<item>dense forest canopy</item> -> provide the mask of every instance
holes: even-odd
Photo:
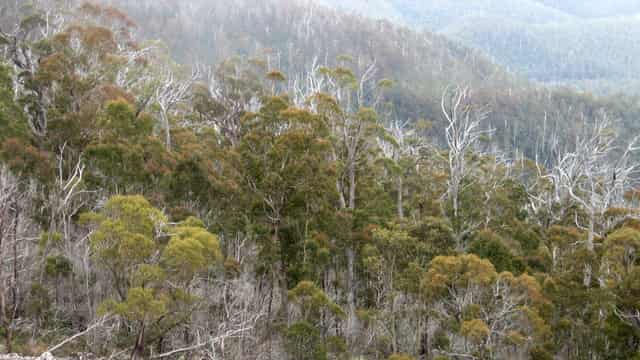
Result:
[[[640,103],[631,95],[605,97],[531,81],[452,38],[385,20],[374,20],[305,1],[286,0],[250,1],[141,1],[11,0],[0,3],[0,354],[116,359],[373,359],[379,360],[510,359],[640,359],[640,227],[638,177]],[[542,19],[566,20],[598,13],[596,2],[564,3],[529,1],[528,5],[546,14],[528,28],[538,30],[557,25]],[[391,17],[420,5],[417,1],[370,2]],[[601,59],[627,55],[612,41],[611,48],[584,61],[617,71]],[[483,15],[455,27],[458,34],[492,27]],[[549,64],[542,57],[534,61],[552,78],[569,62],[561,57]],[[495,9],[501,2],[483,1],[468,8]],[[622,4],[605,8],[608,16],[630,10]],[[455,13],[455,1],[440,1],[441,7]],[[633,75],[621,74],[620,89]]]

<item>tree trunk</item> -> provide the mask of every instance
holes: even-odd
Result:
[[[457,221],[458,215],[458,207],[459,209],[458,200],[458,191],[456,186],[451,192],[451,195],[453,207],[453,211],[454,219],[456,219]]]
[[[13,273],[11,289],[12,307],[11,315],[7,316],[6,312],[3,312],[4,319],[4,326],[6,334],[5,336],[7,353],[12,352],[13,332],[14,331],[13,322],[16,316],[18,308],[18,267],[17,269],[18,261],[17,247],[18,239],[17,235],[18,231],[19,211],[17,203],[14,203],[15,212],[12,232],[13,238]],[[2,299],[2,307],[6,310],[5,296],[3,294]]]
[[[595,219],[595,214],[592,212],[589,216],[589,225],[587,243],[587,249],[592,252],[594,251],[594,247]]]
[[[336,187],[339,197],[340,209],[344,209],[348,207],[347,206],[344,194],[344,190],[340,180],[336,180]]]
[[[0,326],[4,328],[8,328],[7,323],[8,323],[7,318],[5,294],[5,288],[4,284],[0,282]],[[3,225],[2,218],[0,218],[0,260],[3,256],[3,243],[4,229]],[[7,347],[7,353],[12,353],[10,347]],[[0,268],[0,278],[2,278],[2,268]]]
[[[354,210],[355,208],[356,190],[356,174],[355,161],[352,161],[349,165],[348,171],[349,181],[349,198],[348,207],[350,210]]]
[[[431,359],[431,340],[429,336],[429,316],[427,315],[425,319],[424,328],[423,330],[424,332],[422,336],[422,341],[420,355],[424,355],[424,359],[427,360]]]
[[[347,293],[348,316],[347,321],[347,334],[348,338],[350,338],[355,326],[356,320],[355,284],[355,276],[354,272],[355,262],[355,252],[351,246],[347,250],[347,277],[346,281]]]
[[[355,281],[355,253],[354,244],[349,244],[346,251],[347,261],[347,278],[346,284],[348,313],[347,316],[347,337],[348,341],[352,341],[352,335],[354,332],[356,321]],[[352,161],[349,165],[348,169],[349,185],[348,209],[352,211],[355,209],[356,187],[356,174],[355,161]]]
[[[269,291],[269,296],[267,322],[266,326],[267,330],[268,346],[268,359],[271,360],[273,351],[273,341],[271,328],[272,322],[273,295],[275,283],[276,281],[273,274],[274,272],[272,269],[271,274],[272,278],[271,285]]]
[[[131,360],[134,360],[138,358],[142,358],[144,353],[144,347],[145,325],[144,320],[141,325],[141,328],[136,339],[135,345],[131,355]]]
[[[7,354],[12,352],[11,343],[9,336],[9,324],[7,316],[6,307],[4,288],[3,286],[0,286],[0,323],[2,327],[6,329],[5,338],[6,350]]]
[[[165,112],[163,110],[162,117],[165,133],[165,144],[167,151],[171,152],[171,131],[170,126],[169,115]]]
[[[17,235],[18,231],[19,213],[18,206],[19,205],[15,204],[16,209],[15,212],[15,216],[13,232],[13,264],[12,297],[12,302],[14,307],[17,307],[18,301],[18,274],[19,276],[18,267],[18,239]]]
[[[279,234],[279,224],[274,224],[274,242],[279,246],[280,252],[279,276],[280,282],[279,286],[281,293],[281,309],[284,320],[288,322],[288,312],[289,308],[288,295],[288,282],[286,256],[286,250],[282,241],[280,241]]]
[[[401,175],[399,175],[397,181],[397,214],[399,219],[404,219],[403,198],[403,180]]]

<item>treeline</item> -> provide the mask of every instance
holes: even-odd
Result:
[[[627,359],[638,355],[640,319],[637,252],[640,243],[634,158],[637,146],[616,135],[611,117],[628,109],[623,102],[606,112],[591,111],[595,100],[568,92],[564,97],[543,91],[514,105],[503,99],[511,91],[450,86],[437,97],[438,121],[408,121],[389,108],[395,82],[385,79],[381,60],[340,56],[297,71],[279,70],[272,52],[233,57],[214,66],[181,67],[158,42],[137,42],[134,22],[120,9],[87,3],[77,6],[49,1],[25,7],[17,2],[3,11],[22,20],[0,32],[3,60],[0,87],[0,351],[38,354],[49,351],[62,356],[87,351],[106,358],[345,359],[361,357],[372,359]],[[567,111],[550,110],[537,127],[553,128],[554,116],[572,131],[571,139],[537,137],[531,143],[549,144],[548,164],[502,154],[497,145],[509,118],[491,117],[491,108],[531,115],[527,104],[543,98]],[[574,126],[567,114],[580,118],[583,129]]]

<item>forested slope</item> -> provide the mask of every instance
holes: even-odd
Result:
[[[393,25],[278,0],[259,4],[214,2],[209,12],[195,3],[134,2],[124,10],[100,4],[61,1],[7,2],[0,10],[0,352],[70,356],[86,352],[105,359],[425,359],[631,359],[638,356],[639,336],[640,223],[638,212],[636,128],[630,122],[639,114],[632,99],[622,97],[612,100],[530,86],[470,51],[432,33],[419,34]],[[214,26],[194,20],[215,19]]]
[[[163,40],[182,63],[215,63],[239,54],[248,58],[266,56],[270,66],[284,72],[289,82],[303,77],[313,66],[337,66],[340,55],[345,55],[357,73],[362,73],[375,61],[375,78],[393,80],[393,86],[387,90],[387,98],[393,106],[391,116],[403,121],[425,119],[439,127],[444,126],[440,114],[441,93],[451,84],[472,86],[479,103],[490,105],[486,127],[496,129],[492,140],[513,157],[522,152],[531,158],[548,159],[551,155],[550,144],[541,143],[553,133],[565,134],[559,138],[573,137],[583,115],[592,116],[605,106],[622,125],[630,130],[638,127],[634,117],[640,106],[634,99],[623,96],[600,98],[561,88],[548,88],[531,84],[525,79],[509,73],[478,52],[431,32],[419,32],[384,21],[375,21],[318,7],[311,3],[285,0],[259,2],[239,1],[231,9],[220,2],[193,1],[176,4],[172,2],[115,2],[127,10],[139,25],[137,31],[145,38]],[[532,60],[538,73],[548,75],[547,80],[561,70],[556,59],[550,59],[546,45],[541,45],[539,56]],[[586,58],[583,68],[571,65],[575,59],[568,59],[564,75],[582,73],[584,69],[612,69],[609,59],[597,66],[591,64],[599,58]],[[495,22],[507,27],[508,20],[481,19],[474,24],[477,28],[496,28]],[[509,47],[514,41],[494,41],[505,48],[505,56],[512,56],[517,47]],[[460,4],[442,2],[444,8],[454,7],[451,16],[460,12]],[[529,57],[535,47],[529,42],[521,47]],[[429,134],[442,145],[444,140],[440,131]],[[490,6],[497,9],[497,3],[490,1],[486,4],[477,4],[478,9]],[[540,14],[540,22],[550,17]],[[508,37],[508,32],[496,36]]]
[[[416,28],[430,29],[481,51],[512,71],[551,85],[564,84],[600,94],[615,94],[618,85],[624,86],[626,92],[638,93],[638,74],[640,66],[635,60],[640,52],[636,42],[639,23],[640,6],[636,2],[627,0],[613,1],[499,1],[495,0],[467,2],[454,0],[438,1],[413,1],[389,0],[381,4],[355,0],[350,2],[332,1],[327,2],[338,8],[345,7],[374,18],[393,19]]]

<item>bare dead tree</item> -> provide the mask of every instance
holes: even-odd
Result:
[[[164,358],[187,352],[200,351],[206,354],[207,358],[213,360],[218,359],[217,354],[218,352],[217,347],[222,347],[221,351],[224,351],[224,344],[226,340],[238,337],[245,333],[250,331],[254,328],[259,316],[255,317],[229,329],[222,325],[220,332],[215,335],[210,335],[206,336],[198,335],[198,338],[202,339],[204,336],[204,340],[200,340],[196,344],[186,347],[172,350],[164,353],[151,356],[151,359],[157,359]],[[201,351],[208,346],[210,348]]]
[[[156,88],[154,95],[154,102],[159,106],[160,112],[160,117],[164,128],[165,136],[165,145],[168,150],[171,150],[171,130],[170,117],[178,104],[188,99],[191,94],[191,89],[193,84],[199,78],[197,67],[192,68],[191,76],[186,79],[182,80],[178,78],[173,70],[166,66],[162,73],[159,84]]]
[[[601,112],[595,119],[589,133],[577,138],[575,150],[561,155],[558,162],[547,177],[553,185],[555,201],[562,201],[565,197],[581,206],[587,214],[587,226],[581,225],[576,215],[576,225],[587,232],[587,248],[593,252],[594,246],[594,237],[601,234],[598,228],[598,219],[602,219],[605,211],[612,207],[625,205],[624,194],[636,177],[638,167],[631,156],[640,149],[637,136],[620,150],[617,145],[619,138],[612,128],[613,123],[605,112]]]
[[[67,338],[55,345],[51,347],[40,356],[46,356],[61,348],[72,341],[85,335],[93,330],[98,328],[104,325],[104,323],[110,319],[110,315],[105,315],[92,324],[88,326],[85,330],[79,332]]]
[[[16,220],[12,215],[18,195],[18,179],[12,175],[6,167],[2,166],[0,168],[0,323],[4,329],[6,329],[5,337],[8,347],[7,351],[11,351],[11,330],[13,327],[13,316],[9,315],[15,313],[8,308],[9,304],[8,300],[9,292],[12,288],[11,275],[5,273],[5,262],[2,260],[9,259],[10,255],[4,251],[10,237],[12,225]]]
[[[138,84],[146,83],[151,79],[151,75],[149,71],[144,71],[145,67],[140,65],[140,62],[153,53],[155,46],[150,46],[139,49],[137,49],[126,47],[118,43],[118,53],[124,60],[124,65],[118,68],[118,71],[115,77],[115,84],[121,88],[127,90],[131,90],[138,89]]]
[[[482,122],[488,117],[488,110],[483,107],[478,107],[471,103],[471,88],[455,86],[445,89],[441,99],[441,109],[447,124],[445,136],[449,152],[448,159],[449,175],[446,196],[452,205],[454,221],[458,221],[459,215],[459,200],[462,184],[468,176],[471,170],[468,165],[468,155],[483,135],[489,134],[493,131],[482,129]],[[460,246],[460,238],[462,234],[458,234],[458,246]]]
[[[255,88],[246,83],[241,65],[234,64],[234,73],[228,73],[221,69],[216,69],[210,66],[202,67],[199,71],[204,86],[200,89],[205,92],[206,101],[210,103],[205,110],[200,110],[197,104],[196,109],[200,115],[197,125],[190,125],[195,128],[200,127],[213,128],[233,146],[238,145],[241,137],[241,119],[246,112],[257,111],[261,103],[259,93]]]
[[[327,82],[327,78],[322,74],[320,65],[317,57],[315,57],[308,71],[303,74],[296,74],[289,79],[288,82],[289,93],[291,94],[293,104],[297,107],[302,108],[306,108],[308,107],[315,112],[314,102],[308,101],[314,96],[321,93],[325,90]]]

